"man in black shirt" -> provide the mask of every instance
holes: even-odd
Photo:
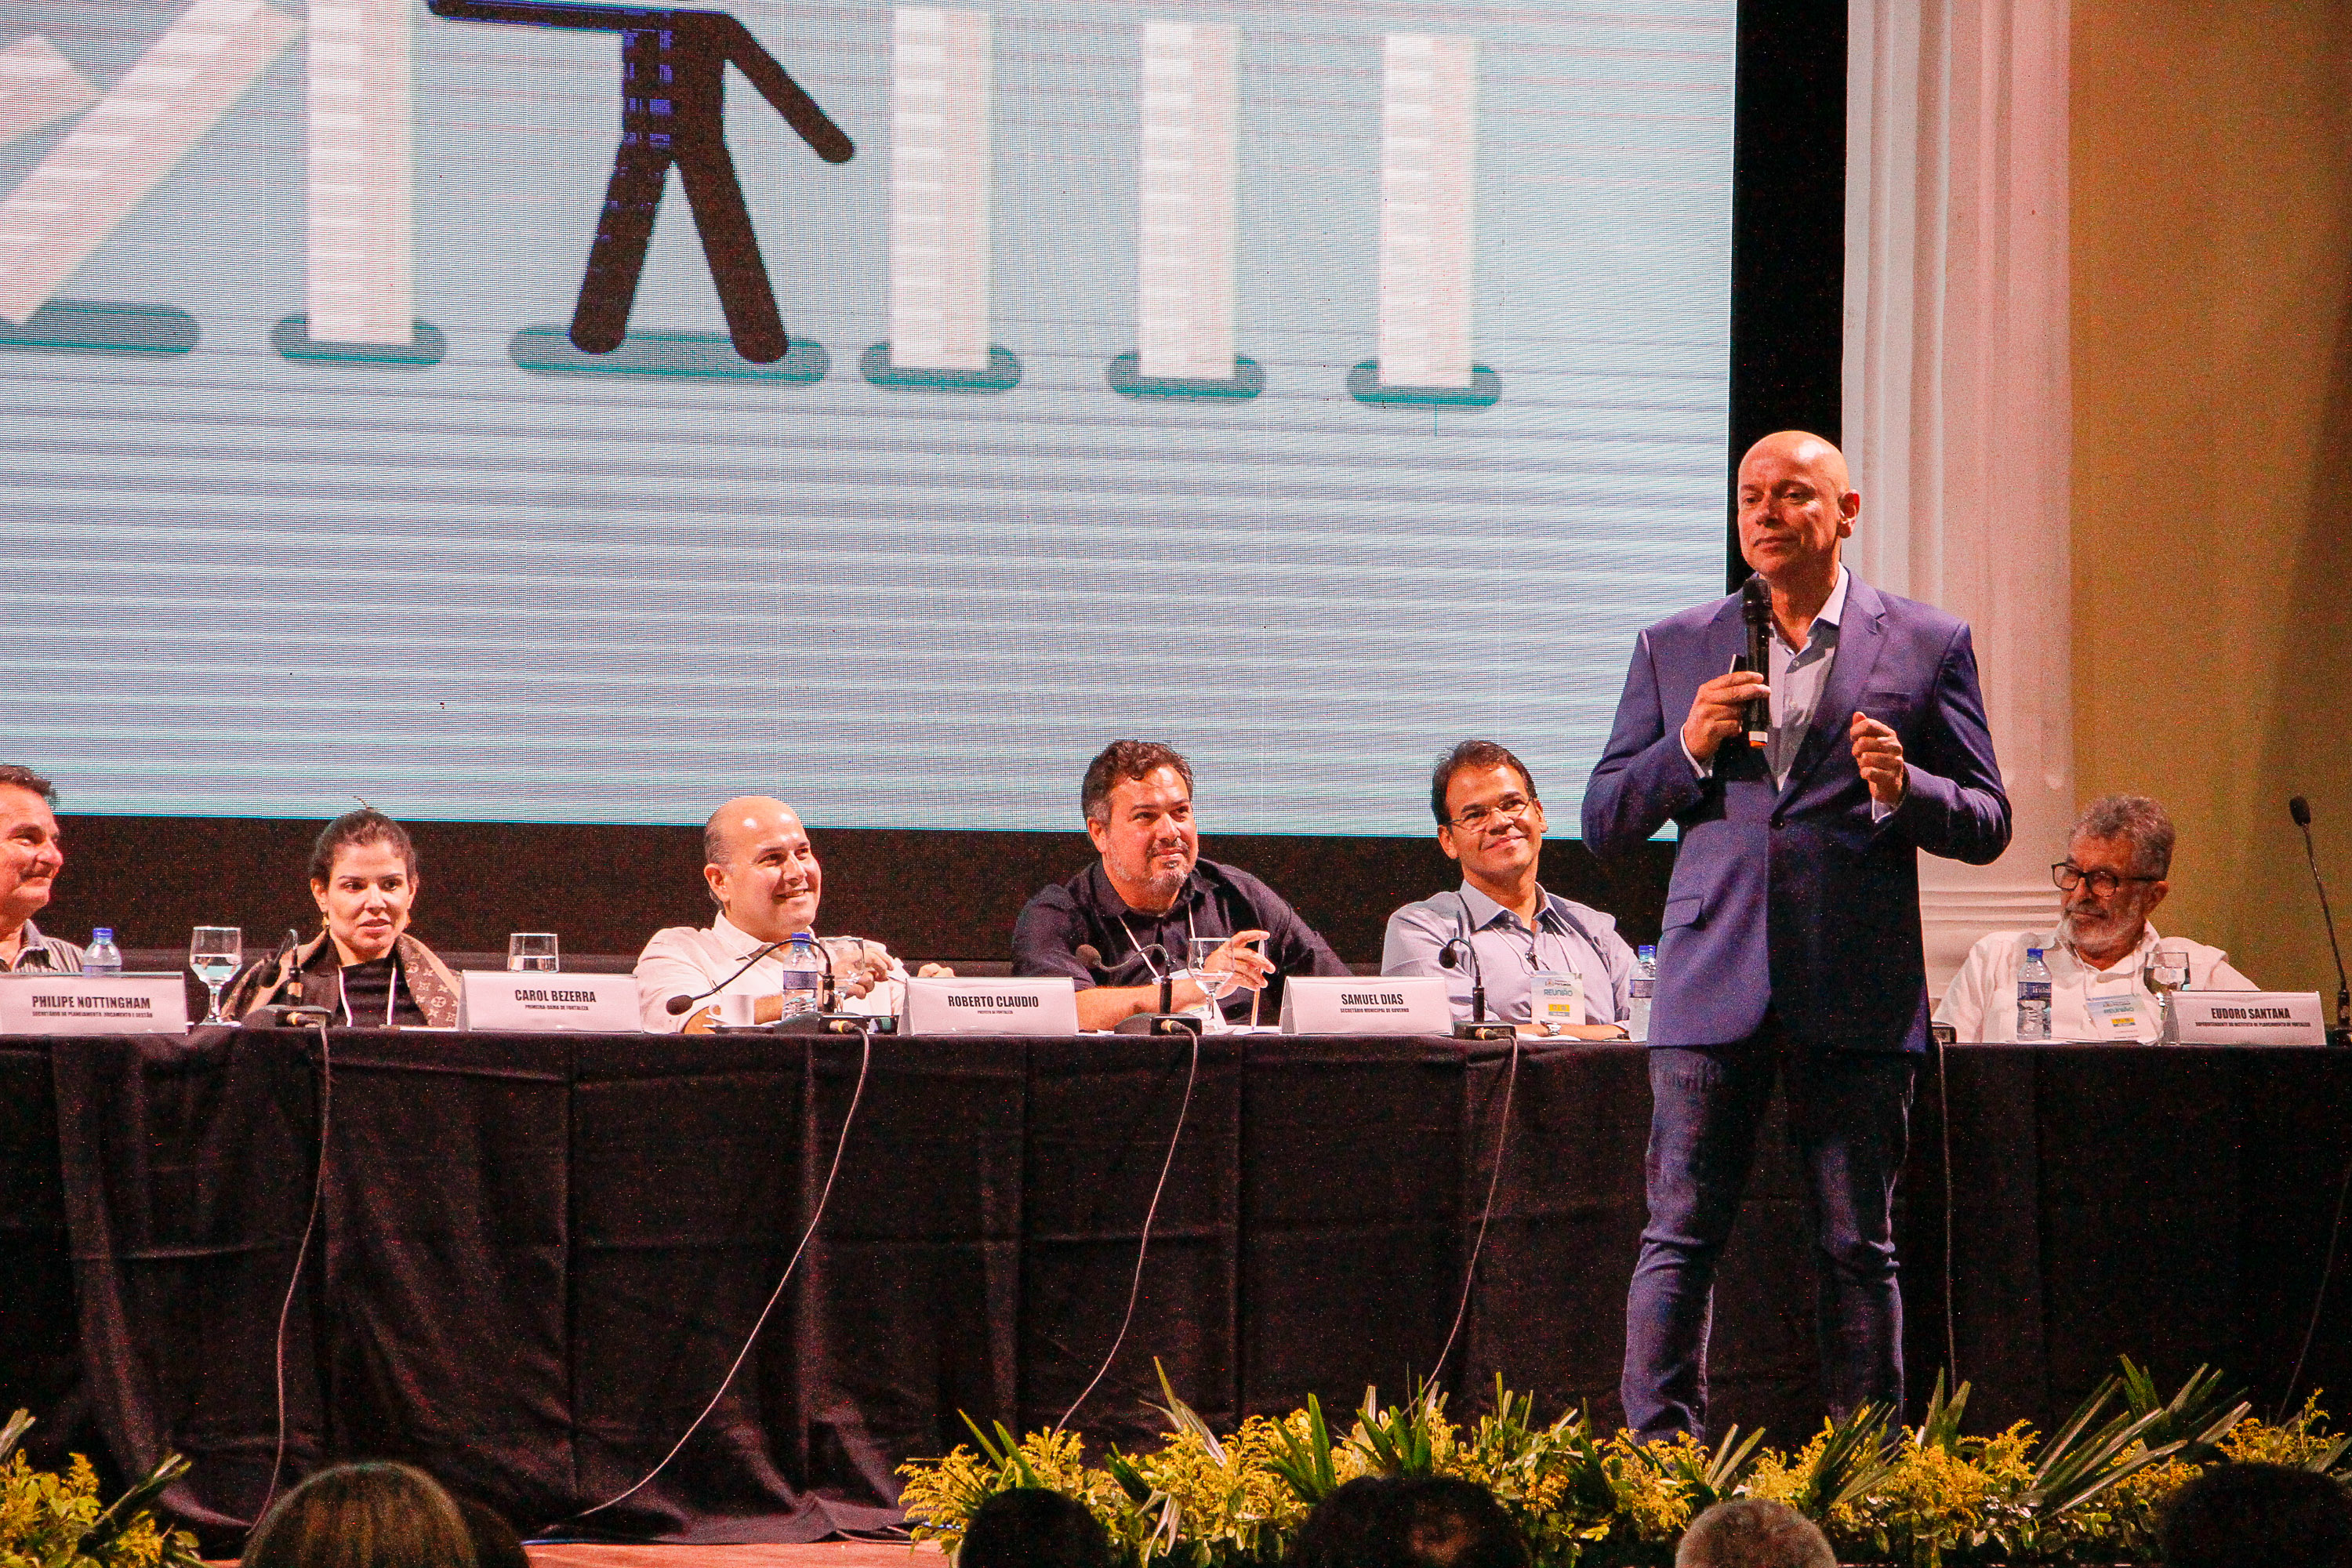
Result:
[[[1081,790],[1086,827],[1101,858],[1076,877],[1041,890],[1023,910],[1014,931],[1014,973],[1026,976],[1066,975],[1076,984],[1078,1019],[1084,1028],[1104,1029],[1158,1006],[1158,982],[1164,973],[1190,970],[1194,938],[1222,939],[1204,967],[1233,970],[1237,982],[1223,1005],[1229,1017],[1247,1019],[1254,992],[1263,992],[1261,1018],[1272,1022],[1285,973],[1345,976],[1351,971],[1265,882],[1237,868],[1200,859],[1189,763],[1170,746],[1122,739],[1105,748],[1088,766]],[[1206,993],[1187,977],[1173,984],[1172,1005],[1180,1010],[1201,1005]]]

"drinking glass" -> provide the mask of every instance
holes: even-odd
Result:
[[[557,934],[550,932],[519,932],[510,934],[507,966],[509,972],[556,972],[560,969]]]
[[[2189,953],[2184,946],[2160,942],[2150,954],[2148,978],[2151,988],[2158,994],[2162,1023],[2159,1039],[2161,1043],[2179,1043],[2179,1025],[2174,1004],[2174,994],[2187,985],[2189,976]]]
[[[1239,978],[1232,968],[1209,968],[1209,960],[1224,945],[1225,938],[1195,936],[1190,939],[1191,978],[1200,986],[1206,997],[1206,1023],[1211,1033],[1224,1027],[1222,1000],[1234,987]]]
[[[221,994],[224,986],[234,977],[241,963],[242,946],[241,928],[201,927],[193,928],[189,962],[192,970],[209,991],[209,1006],[205,1025],[220,1025],[231,1022],[221,1011]]]

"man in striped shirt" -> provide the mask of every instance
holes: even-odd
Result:
[[[56,791],[50,780],[22,765],[0,764],[0,969],[79,972],[83,952],[73,943],[42,935],[30,917],[49,901],[55,879],[64,863],[54,808]]]

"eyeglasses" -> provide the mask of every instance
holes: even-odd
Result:
[[[2120,876],[2104,869],[2085,870],[2068,860],[2052,865],[2053,882],[2059,890],[2071,892],[2087,882],[2095,897],[2104,899],[2112,897],[2124,883],[2152,883],[2163,879],[2155,876]]]
[[[1451,826],[1465,829],[1475,830],[1493,819],[1515,820],[1523,817],[1535,803],[1525,796],[1511,795],[1495,803],[1491,807],[1486,805],[1473,805],[1465,808],[1460,815],[1452,819]]]

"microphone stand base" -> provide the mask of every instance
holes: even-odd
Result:
[[[1114,1026],[1113,1032],[1128,1035],[1154,1036],[1196,1035],[1202,1032],[1202,1020],[1193,1015],[1171,1013],[1139,1014],[1121,1021]]]
[[[2326,1029],[2326,1043],[2328,1047],[2337,1048],[2352,1048],[2352,1030],[2331,1026]]]
[[[1511,1040],[1516,1032],[1515,1026],[1507,1022],[1487,1020],[1479,1022],[1457,1021],[1452,1026],[1452,1037],[1457,1040],[1489,1042]]]

